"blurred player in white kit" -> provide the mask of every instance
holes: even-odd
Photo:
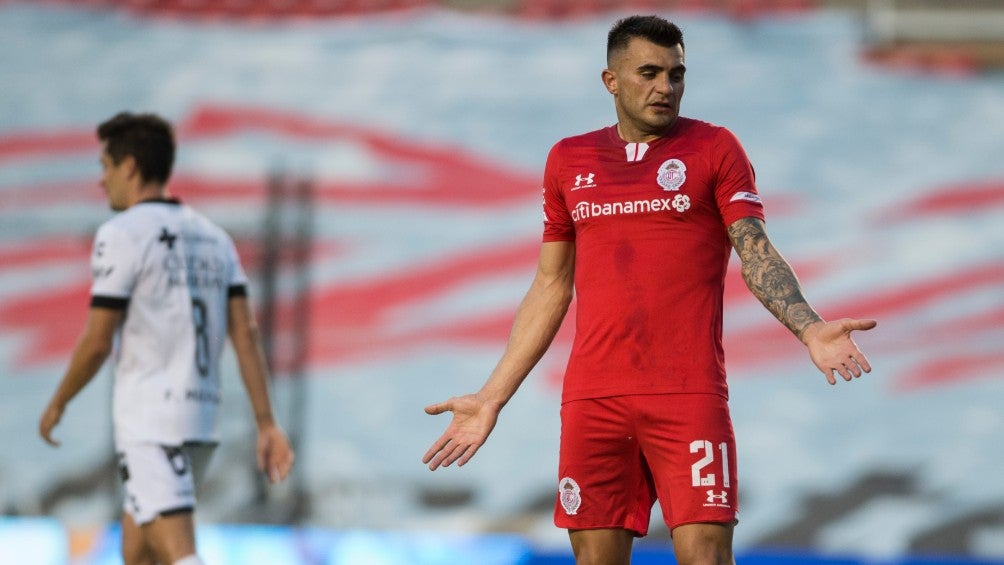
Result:
[[[93,280],[88,318],[62,380],[40,418],[39,433],[47,443],[58,445],[52,434],[70,400],[90,382],[110,355],[114,371],[113,421],[116,451],[125,492],[122,522],[122,555],[126,565],[199,565],[203,563],[196,552],[193,514],[198,481],[218,440],[217,420],[221,396],[219,366],[222,348],[229,334],[257,425],[256,464],[272,483],[283,480],[292,468],[294,453],[283,430],[275,423],[268,388],[268,372],[255,319],[247,297],[247,279],[230,236],[219,227],[169,194],[167,187],[176,151],[172,126],[158,115],[121,113],[98,126],[103,174],[100,182],[116,215],[98,228],[91,257]]]

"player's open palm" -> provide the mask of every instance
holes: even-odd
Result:
[[[453,412],[453,418],[446,430],[434,443],[421,460],[429,465],[430,470],[434,470],[441,466],[448,466],[455,462],[461,467],[472,458],[496,425],[499,409],[485,402],[475,394],[463,396],[450,398],[446,401],[426,407],[425,412],[431,415],[437,415],[446,412]]]
[[[810,357],[819,370],[825,375],[828,382],[832,385],[836,384],[835,372],[839,374],[845,381],[849,381],[871,371],[871,367],[866,357],[861,351],[851,337],[851,332],[858,330],[870,330],[878,324],[875,320],[859,320],[846,318],[815,325],[807,329],[803,337],[809,350]]]

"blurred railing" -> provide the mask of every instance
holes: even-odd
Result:
[[[277,18],[327,17],[436,8],[502,13],[516,16],[546,19],[572,17],[607,11],[631,10],[646,11],[706,11],[721,12],[742,18],[782,12],[803,11],[817,6],[817,0],[39,0],[44,3],[70,5],[81,7],[125,9],[138,14],[205,18],[271,19]]]
[[[865,12],[870,45],[866,51],[868,59],[901,67],[923,68],[969,74],[982,69],[1004,67],[1004,0],[869,0]]]

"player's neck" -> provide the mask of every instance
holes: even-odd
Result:
[[[625,128],[620,120],[616,125],[618,135],[624,142],[631,143],[648,143],[667,136],[675,124],[677,120],[674,120],[670,125],[657,132],[649,132],[637,130],[633,128]]]
[[[133,194],[133,199],[132,204],[153,200],[164,200],[169,198],[169,194],[165,185],[157,183],[147,183],[136,188]]]

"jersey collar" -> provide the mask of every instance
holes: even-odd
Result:
[[[175,205],[180,205],[181,201],[177,198],[173,197],[156,197],[142,200],[136,203],[138,204],[149,203],[157,203]]]

